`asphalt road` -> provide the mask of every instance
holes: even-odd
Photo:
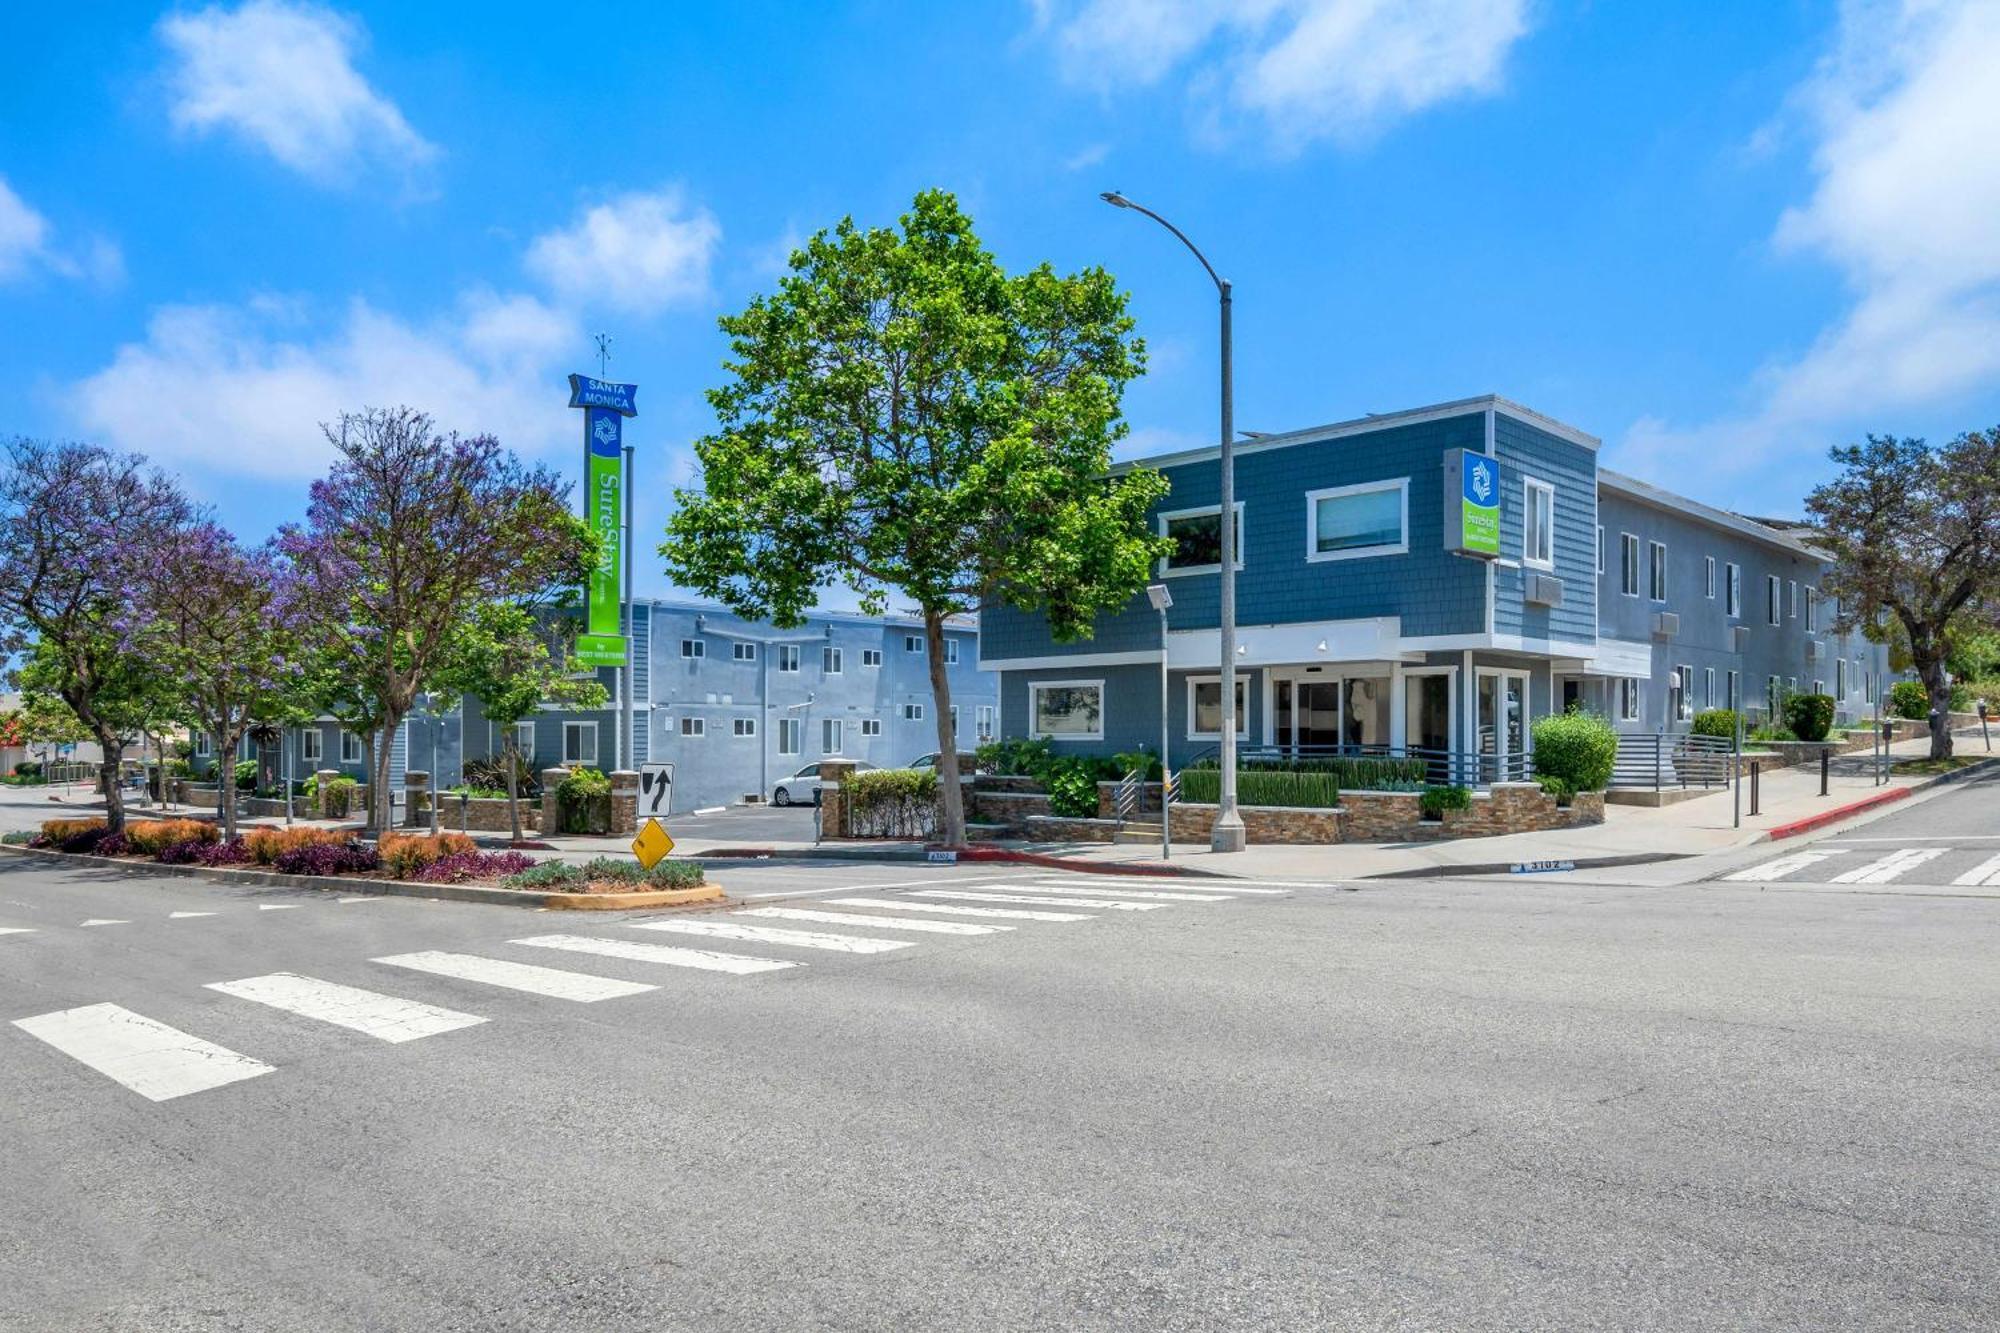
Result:
[[[1995,1030],[2000,903],[1963,897],[1777,893],[1754,883],[1616,889],[1560,879],[1234,887],[1220,902],[1109,896],[1200,889],[965,867],[748,867],[721,875],[744,907],[862,916],[870,925],[724,913],[602,917],[400,899],[365,899],[63,869],[0,859],[0,978],[0,1120],[8,1147],[0,1213],[0,1327],[38,1330],[1277,1329],[1989,1329],[2000,1323]],[[757,972],[710,970],[519,942],[553,934],[802,965]],[[803,930],[910,946],[871,954],[644,930],[655,920]],[[589,1002],[493,985],[496,963],[555,969],[561,988],[625,981],[655,988]],[[487,981],[379,961],[419,953],[459,954]],[[892,922],[1013,926],[986,934],[918,933]],[[147,1019],[185,1034],[146,1056]]]
[[[1831,831],[1812,839],[1771,844],[1767,854],[1753,864],[1736,866],[1716,876],[1725,882],[1762,885],[1773,891],[1935,895],[1943,893],[2000,898],[2000,778],[1986,777],[1960,783],[1867,822]]]

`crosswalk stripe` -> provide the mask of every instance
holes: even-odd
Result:
[[[820,910],[779,907],[760,907],[733,912],[732,916],[752,916],[924,933],[960,935],[981,935],[1014,930],[1014,926],[968,922],[900,919]]]
[[[770,959],[622,940],[601,939],[569,935],[546,935],[510,941],[517,945],[563,950],[646,962],[742,975],[802,966],[795,961]]]
[[[273,1072],[275,1067],[206,1041],[111,1003],[102,1003],[16,1020],[13,1025],[151,1101],[163,1101]]]
[[[863,954],[878,953],[913,947],[913,941],[861,937],[701,919],[677,919],[629,923],[633,928],[750,942]]]
[[[1223,880],[1206,878],[1198,879],[1177,878],[1166,881],[1177,890],[1188,889],[1203,893],[1289,896],[1294,887],[1326,887],[1320,884],[1302,884],[1271,887],[1266,884],[1251,886]],[[1074,888],[1082,885],[1090,887],[1116,885],[1158,884],[1166,877],[1098,876],[1084,874],[1069,878],[1035,880],[1034,886]]]
[[[827,900],[833,905],[864,907],[877,909],[989,918],[1049,922],[1073,922],[1093,919],[1090,914],[999,908],[983,908],[866,897],[851,897]]]
[[[289,910],[295,910],[300,904],[259,904],[258,911]]]
[[[122,919],[106,919],[92,918],[80,922],[80,927],[92,927],[125,924],[130,924],[130,920]]]
[[[170,913],[168,920],[175,920],[216,916],[218,913],[205,911],[176,911]]]
[[[31,933],[36,933],[35,928],[0,927],[0,935],[15,935]]]
[[[1724,877],[1728,882],[1766,882],[1778,879],[1790,873],[1808,868],[1836,854],[1836,849],[1803,852],[1779,858],[1732,873]]]
[[[486,1018],[290,973],[278,973],[231,982],[206,984],[208,989],[361,1032],[394,1044],[484,1023]]]
[[[1947,848],[1901,848],[1875,861],[1834,877],[1832,883],[1882,883],[1891,881],[1922,864],[1944,854]]]
[[[1957,886],[1979,886],[2000,885],[2000,855],[1995,855],[1951,881]]]
[[[377,963],[561,999],[589,1003],[655,990],[656,985],[603,977],[523,963],[441,951],[424,951],[372,959]]]
[[[1039,904],[1060,907],[1073,907],[1109,910],[1143,911],[1158,910],[1170,904],[1067,897],[1040,897],[1018,894],[996,894],[947,890],[916,890],[915,896],[960,901],[994,903]]]
[[[1053,886],[1025,885],[1009,886],[1009,892],[1044,894],[1069,893],[1121,899],[1199,902],[1222,902],[1231,900],[1228,895],[1215,893],[1112,888],[1093,885],[1077,885]]]

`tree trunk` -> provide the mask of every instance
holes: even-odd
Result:
[[[109,833],[122,833],[127,824],[122,789],[114,779],[105,791],[106,827]],[[121,738],[106,727],[96,733],[102,752],[103,764],[111,769],[114,774],[122,767],[123,742]]]
[[[514,738],[510,735],[505,745],[507,793],[508,798],[512,843],[524,841],[518,800],[517,747]]]
[[[1919,662],[1919,670],[1930,702],[1931,758],[1945,758],[1954,754],[1954,744],[1950,726],[1950,687],[1945,678],[1944,666],[1941,659],[1934,658],[1928,663]]]
[[[218,825],[224,842],[234,838],[236,826],[236,791],[235,762],[238,740],[225,734],[221,738],[218,792]]]
[[[381,738],[377,753],[373,756],[370,805],[378,812],[376,827],[377,838],[393,828],[393,805],[390,798],[389,775],[394,734],[402,719],[398,715],[385,714],[383,726],[378,734]]]
[[[924,614],[926,649],[939,741],[938,775],[942,820],[937,839],[945,846],[955,848],[965,845],[965,818],[959,779],[958,748],[950,710],[950,689],[944,654],[944,616],[927,608]]]

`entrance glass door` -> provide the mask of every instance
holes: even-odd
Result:
[[[1295,713],[1295,744],[1301,747],[1335,747],[1340,743],[1339,714],[1339,687],[1337,682],[1325,681],[1301,682],[1297,685]]]
[[[1525,776],[1527,683],[1525,673],[1492,673],[1479,675],[1477,690],[1477,726],[1482,782],[1518,780]]]

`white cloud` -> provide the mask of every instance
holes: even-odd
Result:
[[[711,260],[722,235],[719,223],[707,209],[687,204],[678,188],[628,193],[586,209],[571,226],[540,235],[529,245],[525,267],[565,301],[647,315],[707,295]]]
[[[1772,458],[1809,456],[1874,417],[1942,404],[2000,378],[2000,152],[2000,101],[1992,95],[1993,71],[2000,68],[2000,8],[1983,0],[1910,0],[1903,5],[1850,3],[1843,9],[1834,47],[1790,100],[1796,129],[1810,136],[1815,183],[1811,197],[1782,215],[1774,237],[1781,252],[1822,258],[1840,268],[1854,296],[1850,307],[1801,354],[1766,367],[1753,384],[1747,411],[1692,428],[1649,419],[1636,424],[1623,447],[1668,474],[1696,459],[1732,458],[1738,470]]]
[[[154,314],[143,341],[122,346],[109,366],[68,389],[65,396],[83,429],[105,444],[143,452],[165,465],[225,475],[298,480],[322,474],[331,454],[316,424],[353,409],[406,403],[427,410],[446,428],[466,433],[490,432],[523,455],[547,454],[575,436],[574,415],[564,411],[555,362],[581,335],[572,318],[527,296],[467,293],[451,316],[427,327],[415,326],[357,300],[349,304],[330,335],[315,339],[296,336],[312,310],[293,299],[258,299],[239,307],[213,305],[165,307]]]
[[[90,237],[73,250],[52,245],[53,229],[45,217],[29,205],[0,176],[0,283],[20,278],[40,269],[62,277],[86,279],[106,288],[117,284],[124,276],[123,256],[116,244],[102,237]]]
[[[439,150],[415,132],[394,103],[380,95],[354,67],[353,60],[364,39],[356,22],[321,6],[287,0],[248,0],[233,10],[213,6],[193,13],[172,13],[160,22],[157,32],[174,57],[168,76],[171,121],[180,129],[200,133],[226,129],[262,147],[280,162],[318,183],[347,182],[364,163],[377,162],[405,170],[430,162]]]
[[[1294,151],[1317,139],[1363,142],[1393,121],[1455,97],[1492,93],[1500,86],[1505,58],[1529,27],[1526,0],[1147,0],[1036,0],[1037,26],[1053,40],[1064,77],[1082,86],[1147,86],[1186,67],[1194,96],[1218,131],[1248,119],[1278,151]]]

